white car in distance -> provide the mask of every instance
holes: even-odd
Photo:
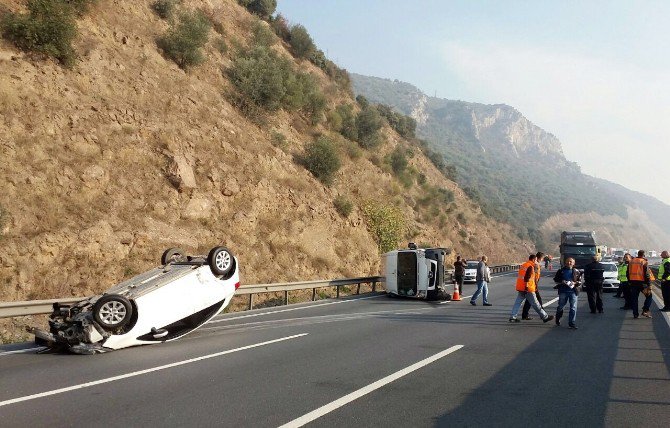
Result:
[[[618,277],[618,269],[617,264],[613,262],[604,261],[600,264],[604,265],[603,280],[603,290],[617,290],[620,284]]]

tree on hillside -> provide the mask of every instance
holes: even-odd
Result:
[[[306,28],[303,25],[298,24],[291,27],[290,34],[290,43],[294,53],[299,58],[309,58],[312,53],[315,49],[314,43]]]
[[[245,7],[251,12],[257,15],[262,19],[266,20],[270,18],[275,11],[277,6],[277,0],[238,0],[239,4]]]

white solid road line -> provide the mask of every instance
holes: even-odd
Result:
[[[177,362],[156,367],[107,378],[72,386],[7,400],[0,402],[0,407],[26,401],[76,390],[129,378],[183,365],[205,360],[240,351],[267,345],[305,336],[309,333],[303,333],[255,344],[220,352],[190,359]]]
[[[279,428],[293,428],[300,427],[343,406],[388,384],[404,376],[446,356],[462,348],[465,345],[455,345],[430,357],[420,361],[408,367],[383,378],[373,383],[355,391],[302,416],[283,425]]]
[[[658,307],[659,308],[663,308],[664,306],[663,300],[652,290],[653,299]],[[669,327],[670,327],[670,313],[666,312],[659,312],[661,315],[665,320]]]
[[[207,324],[217,323],[234,320],[280,313],[313,308],[318,307],[345,303],[376,298],[383,296],[386,294],[381,294],[379,295],[371,296],[337,301],[319,304],[298,307],[265,312],[239,316],[235,317],[226,317],[213,320],[208,322]]]
[[[47,349],[44,347],[35,347],[33,348],[23,349],[11,351],[0,352],[0,356],[4,356],[7,355],[24,353],[35,352],[40,350]]]

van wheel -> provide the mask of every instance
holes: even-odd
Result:
[[[230,273],[234,266],[234,257],[231,251],[224,247],[215,247],[210,250],[207,261],[214,275],[221,276],[225,276]]]
[[[161,257],[161,265],[165,265],[171,262],[179,262],[184,261],[185,257],[184,251],[179,248],[169,248],[165,250]]]
[[[104,295],[96,301],[93,307],[93,313],[95,321],[105,329],[112,330],[120,328],[126,325],[130,320],[133,314],[133,308],[130,302],[126,297],[116,294]]]

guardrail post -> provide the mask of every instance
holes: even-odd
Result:
[[[316,288],[311,289],[313,290],[312,295],[312,301],[315,301],[316,295]]]
[[[372,292],[375,292],[376,290],[376,286],[377,282],[375,281],[373,281],[372,286]]]
[[[360,293],[361,284],[359,282],[357,285],[357,290],[356,294],[359,295]]]
[[[336,298],[339,298],[340,296],[340,287],[338,286],[336,286]]]
[[[248,310],[252,310],[253,308],[253,294],[251,294],[250,293],[249,298]]]
[[[288,305],[288,300],[289,302],[288,295],[288,290],[287,290],[285,291],[284,292],[284,304],[287,305]]]

